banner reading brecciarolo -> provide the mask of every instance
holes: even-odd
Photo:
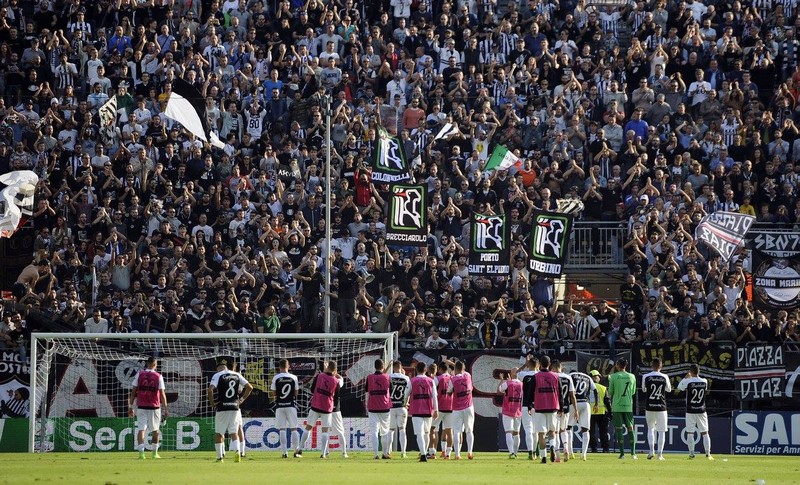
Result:
[[[426,190],[424,185],[393,184],[390,189],[390,209],[386,235],[387,244],[424,247],[427,243],[428,235],[427,212],[425,197],[426,197]]]
[[[493,275],[508,275],[510,268],[509,259],[508,233],[505,215],[495,215],[491,216],[473,213],[471,223],[471,242],[469,256],[469,265],[468,269],[470,274]]]
[[[534,211],[533,233],[531,239],[531,249],[529,255],[529,269],[540,276],[559,277],[562,273],[566,261],[570,235],[573,223],[573,215],[544,211]]]
[[[753,288],[754,306],[771,310],[790,309],[797,307],[800,294],[800,232],[762,232],[753,237],[753,258],[752,262],[753,276]]]

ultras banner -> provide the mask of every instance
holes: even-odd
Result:
[[[573,224],[573,215],[544,211],[534,211],[533,231],[529,256],[529,269],[540,276],[553,277],[559,277],[562,273],[567,259],[570,236]]]
[[[468,272],[473,275],[508,275],[510,269],[508,228],[505,215],[496,215],[490,216],[473,213],[471,221],[471,230]]]
[[[753,282],[753,303],[756,307],[772,311],[796,308],[800,294],[800,232],[761,232],[753,238],[752,272]]]
[[[393,184],[390,189],[389,211],[389,220],[385,237],[387,245],[404,246],[412,246],[423,247],[427,245],[428,235],[427,210],[426,198],[427,193],[424,185]]]

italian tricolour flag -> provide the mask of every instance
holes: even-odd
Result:
[[[484,168],[485,171],[500,170],[506,170],[514,165],[521,166],[521,159],[519,158],[512,152],[502,145],[497,145],[491,155]]]

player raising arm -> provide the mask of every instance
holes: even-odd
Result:
[[[523,384],[517,377],[516,369],[511,369],[507,379],[505,375],[500,376],[502,380],[497,391],[503,395],[502,414],[503,424],[506,435],[506,444],[509,451],[509,458],[516,460],[520,442],[519,431],[521,423]]]
[[[216,409],[215,420],[215,447],[217,454],[217,461],[222,463],[224,455],[224,433],[231,434],[231,448],[234,453],[235,461],[240,462],[244,444],[239,438],[238,432],[243,423],[240,410],[240,403],[247,399],[252,392],[253,386],[239,373],[228,369],[224,360],[217,367],[217,372],[212,376],[208,390],[208,397],[211,407]]]
[[[708,431],[708,419],[706,409],[706,395],[708,391],[708,380],[699,376],[699,368],[697,364],[692,364],[689,371],[684,379],[680,381],[677,387],[679,391],[686,392],[686,431],[693,436],[687,437],[689,445],[690,458],[695,458],[695,445],[697,441],[694,431],[698,431],[701,434],[706,455],[709,460],[715,460],[711,454],[711,440]]]
[[[159,441],[159,432],[162,415],[162,407],[164,418],[168,416],[167,401],[163,377],[156,370],[158,360],[154,357],[149,357],[146,363],[146,368],[138,372],[132,383],[132,387],[128,400],[130,417],[134,417],[134,403],[136,403],[137,448],[140,460],[145,459],[145,431],[151,431],[152,447],[152,458],[160,458],[158,453]]]
[[[270,386],[271,396],[276,406],[275,412],[276,418],[276,425],[279,431],[279,438],[282,455],[282,458],[288,458],[288,451],[291,447],[291,444],[298,442],[297,429],[298,422],[296,400],[299,390],[298,378],[289,372],[289,363],[287,359],[281,359],[278,363],[278,372],[273,378]],[[291,440],[287,443],[289,433],[291,433]]]
[[[616,372],[609,377],[608,395],[611,400],[612,419],[615,429],[617,441],[620,453],[619,458],[623,460],[625,456],[624,447],[624,432],[627,428],[630,441],[631,458],[636,460],[636,435],[633,431],[633,399],[636,392],[636,381],[635,376],[627,371],[628,363],[626,359],[619,359],[616,364]]]
[[[424,362],[418,362],[415,367],[416,372],[416,376],[410,380],[410,397],[409,408],[420,454],[419,459],[420,462],[427,462],[427,456],[428,442],[432,419],[438,415],[438,405],[436,387],[433,379],[425,374],[426,366]]]
[[[663,452],[668,421],[666,394],[672,391],[669,377],[661,372],[662,362],[660,358],[654,358],[651,363],[653,370],[642,377],[642,389],[646,397],[646,419],[648,430],[647,434],[649,446],[648,460],[652,459],[655,455],[656,432],[658,436],[658,460],[664,461]]]

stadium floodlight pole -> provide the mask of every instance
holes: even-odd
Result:
[[[326,94],[322,99],[322,105],[326,120],[326,132],[325,136],[326,152],[326,176],[325,229],[325,254],[328,259],[324,262],[325,274],[325,286],[324,305],[325,309],[324,318],[324,333],[330,333],[331,329],[331,313],[330,302],[331,276],[330,259],[332,252],[331,240],[332,234],[331,223],[332,219],[331,214],[331,194],[333,189],[331,183],[332,179],[331,172],[331,96]]]

